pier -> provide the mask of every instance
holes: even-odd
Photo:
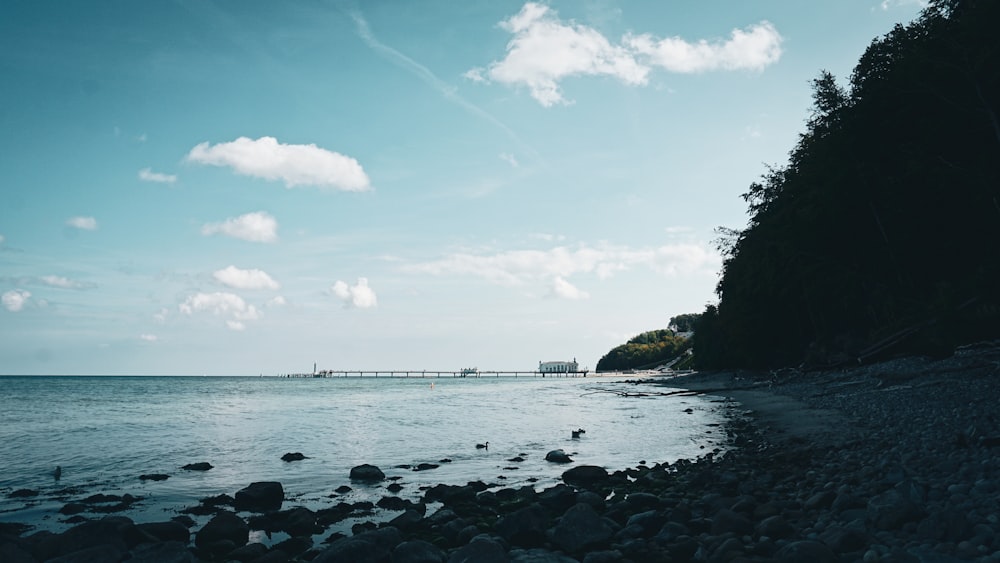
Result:
[[[280,377],[297,378],[314,378],[377,377],[406,378],[440,378],[444,377],[465,378],[511,377],[549,377],[564,378],[587,377],[590,371],[564,372],[518,371],[481,371],[469,372],[469,370],[320,370],[313,373],[307,373],[285,374]]]

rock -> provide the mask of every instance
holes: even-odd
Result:
[[[867,518],[872,525],[881,530],[894,530],[900,528],[903,524],[920,519],[922,512],[918,506],[907,496],[896,490],[889,490],[870,499],[867,508]]]
[[[237,492],[233,501],[234,508],[239,511],[261,512],[273,510],[280,510],[284,497],[283,487],[280,482],[256,482]]]
[[[302,454],[298,452],[292,453],[286,453],[282,455],[281,459],[286,462],[298,461],[303,460],[308,458]]]
[[[260,543],[249,543],[226,554],[227,560],[244,562],[255,561],[268,554],[268,547]]]
[[[534,548],[536,549],[512,549],[509,553],[510,563],[577,563],[578,560],[559,553],[555,553],[544,549]]]
[[[19,489],[12,492],[7,496],[10,498],[28,498],[37,496],[40,493],[36,490],[30,489]]]
[[[389,525],[393,526],[404,532],[416,528],[423,518],[423,515],[418,510],[412,509],[406,509],[403,513],[389,521]]]
[[[441,467],[437,464],[429,463],[420,463],[413,471],[424,471],[434,469]]]
[[[400,543],[392,552],[392,563],[445,563],[447,560],[446,554],[438,547],[426,541],[420,540],[412,540]]]
[[[564,484],[560,484],[544,490],[536,496],[537,501],[545,507],[554,513],[562,513],[570,507],[577,503],[577,493],[570,487]]]
[[[805,540],[788,543],[776,552],[774,560],[778,563],[800,563],[806,561],[810,563],[835,563],[840,560],[829,547],[818,541]]]
[[[293,537],[298,537],[302,536],[306,537],[323,532],[323,528],[317,524],[317,514],[313,511],[304,507],[296,507],[282,514],[282,518],[281,529]]]
[[[751,521],[744,516],[728,509],[721,509],[712,517],[711,532],[714,535],[720,535],[728,533],[732,533],[738,535],[743,535],[750,534],[753,530],[753,525]]]
[[[545,531],[551,520],[546,510],[538,503],[532,504],[501,517],[497,522],[494,528],[497,533],[513,545],[524,547],[535,547],[543,545],[545,538]]]
[[[869,544],[869,537],[862,531],[857,529],[834,526],[823,531],[820,535],[820,540],[831,548],[834,552],[841,553],[846,553],[861,550]]]
[[[168,521],[164,522],[146,523],[137,524],[137,527],[144,532],[158,539],[162,542],[166,542],[171,541],[180,542],[186,545],[190,540],[190,534],[189,529],[179,522],[173,521]]]
[[[562,480],[566,483],[575,486],[585,487],[608,480],[609,476],[608,472],[602,467],[591,465],[580,465],[567,470],[562,475]],[[547,454],[546,459],[550,461],[549,459]]]
[[[376,466],[368,464],[363,464],[350,469],[350,479],[355,481],[374,482],[385,480],[385,474]]]
[[[466,545],[452,552],[448,559],[448,563],[509,563],[510,559],[506,551],[499,541],[493,538],[483,535],[474,538]]]
[[[163,474],[144,474],[139,476],[139,479],[143,481],[161,481],[169,479],[169,475]]]
[[[309,536],[302,536],[300,537],[292,537],[276,544],[271,547],[271,552],[278,551],[293,557],[300,555],[313,547],[313,539]]]
[[[78,514],[87,510],[88,507],[84,504],[75,502],[68,503],[61,508],[60,507],[59,513],[66,515],[71,515]]]
[[[347,492],[351,492],[353,489],[349,486],[345,485],[341,485],[335,489],[335,492],[339,494],[346,494]]]
[[[187,542],[171,541],[164,542],[140,544],[131,551],[129,561],[149,563],[195,563],[196,559],[187,546]]]
[[[570,553],[578,553],[597,548],[603,548],[613,534],[613,530],[590,505],[581,503],[567,510],[558,523],[551,531],[551,540],[559,548]]]
[[[217,556],[223,555],[229,551],[247,544],[249,539],[249,527],[241,518],[232,512],[222,511],[214,517],[197,532],[195,538],[195,544],[199,549],[203,549]],[[224,544],[228,542],[232,544],[232,548],[226,550]]]
[[[789,522],[779,515],[775,515],[764,519],[756,526],[756,531],[759,536],[765,536],[771,538],[772,540],[788,538],[793,536],[796,530]]]
[[[185,470],[198,471],[206,471],[212,469],[213,467],[210,463],[206,462],[197,462],[199,463],[188,464],[181,467]]]
[[[569,455],[565,453],[562,449],[557,449],[548,452],[545,457],[545,460],[550,462],[557,463],[568,463],[573,462]]]
[[[53,560],[59,557],[72,556],[64,561],[119,561],[130,547],[125,537],[127,529],[134,528],[134,523],[128,518],[117,516],[82,523],[71,528],[60,534],[36,534],[28,539],[34,539],[32,549],[35,558],[46,561]],[[117,553],[117,559],[113,556]]]

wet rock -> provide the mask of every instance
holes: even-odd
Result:
[[[226,554],[226,560],[245,562],[255,561],[267,554],[268,550],[267,546],[260,543],[249,543]]]
[[[293,453],[286,453],[281,456],[282,461],[289,462],[302,460],[307,459],[307,456],[299,452],[295,452]]]
[[[272,546],[271,551],[279,551],[290,556],[295,557],[300,555],[313,547],[313,539],[309,536],[301,536],[297,537],[292,537],[276,544]]]
[[[37,496],[40,493],[36,490],[30,489],[26,489],[22,488],[12,492],[7,496],[10,498],[29,498]]]
[[[559,553],[552,552],[544,549],[534,548],[536,549],[513,549],[508,553],[511,563],[577,563],[578,560]]]
[[[613,530],[590,505],[580,503],[567,510],[558,523],[552,530],[551,537],[553,543],[558,547],[570,553],[578,553],[590,549],[604,547],[604,544],[613,536]]]
[[[263,512],[273,510],[280,510],[284,497],[283,487],[280,482],[255,482],[236,493],[233,503],[234,508],[239,511]]]
[[[368,464],[364,464],[354,467],[350,471],[350,480],[368,482],[377,482],[385,479],[385,474],[376,466]]]
[[[538,502],[517,510],[499,519],[494,528],[497,533],[513,545],[524,547],[535,547],[543,545],[545,538],[545,530],[549,525],[551,519],[547,511]]]
[[[600,466],[588,465],[582,465],[571,468],[562,474],[562,479],[565,483],[576,486],[585,487],[606,481],[609,477],[607,470]],[[546,455],[546,460],[553,461],[548,459]]]
[[[545,457],[545,460],[550,462],[557,463],[571,463],[572,461],[569,455],[565,453],[563,449],[557,449],[548,452]]]
[[[130,557],[129,561],[148,563],[195,563],[196,559],[189,549],[186,542],[172,541],[165,541],[165,542],[141,544],[135,547],[130,553]]]
[[[249,527],[240,517],[231,512],[223,511],[218,514],[196,533],[195,544],[198,548],[217,556],[227,553],[248,543],[249,537]]]
[[[444,563],[448,560],[446,554],[438,547],[426,541],[420,540],[412,540],[400,543],[392,552],[392,563]]]
[[[826,529],[820,535],[820,540],[831,548],[834,552],[843,553],[858,551],[864,548],[868,545],[869,541],[868,535],[864,532],[857,529],[835,526]]]
[[[712,517],[711,532],[714,535],[720,535],[728,533],[732,533],[738,535],[743,535],[750,534],[753,530],[753,524],[749,519],[740,514],[728,509],[721,509]]]
[[[502,544],[496,539],[485,535],[481,535],[474,538],[467,544],[451,553],[448,559],[448,563],[509,563],[510,559]]]
[[[434,469],[441,467],[437,464],[429,463],[419,463],[413,471],[424,471]]]
[[[560,484],[544,490],[536,496],[537,501],[545,507],[554,513],[562,513],[567,509],[577,503],[577,493],[570,487],[564,484]]]
[[[206,471],[212,469],[213,467],[210,463],[206,462],[196,462],[198,463],[187,464],[181,467],[182,469],[192,471]]]
[[[139,479],[143,481],[163,481],[168,479],[170,475],[162,474],[144,474],[139,476]]]
[[[179,522],[175,521],[165,521],[167,522],[144,523],[135,525],[142,531],[156,538],[162,542],[174,541],[186,544],[190,541],[190,534],[189,529]]]
[[[795,529],[786,519],[779,515],[775,515],[764,519],[756,526],[756,531],[759,536],[765,536],[771,538],[772,540],[792,537],[796,531]]]

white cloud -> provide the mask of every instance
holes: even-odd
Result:
[[[650,34],[628,35],[623,39],[624,44],[639,54],[649,57],[649,62],[673,72],[684,73],[692,73],[716,70],[760,70],[778,61],[782,52],[781,47],[782,37],[770,22],[763,21],[743,29],[734,29],[727,41],[711,43],[705,40],[690,43],[679,37],[657,39]]]
[[[519,163],[513,154],[505,153],[500,153],[499,156],[500,159],[506,162],[511,166],[515,168],[519,167]]]
[[[170,184],[175,183],[177,179],[176,175],[152,172],[149,167],[142,169],[138,172],[138,178],[144,181],[158,183],[165,183]]]
[[[377,306],[377,298],[375,292],[369,287],[367,278],[359,277],[356,285],[350,286],[345,282],[339,280],[330,288],[334,295],[344,301],[346,306],[352,306],[358,308],[369,308]]]
[[[149,342],[154,342],[158,340],[158,338],[156,335],[144,333],[139,335],[139,338],[144,341]]]
[[[365,191],[371,188],[369,178],[356,159],[318,147],[314,144],[305,145],[283,144],[272,137],[262,137],[255,140],[245,137],[240,137],[234,141],[212,145],[206,142],[193,147],[187,156],[187,160],[209,165],[230,167],[238,174],[272,180],[282,180],[287,188],[299,186],[314,186],[350,191]]]
[[[930,3],[926,0],[883,0],[880,5],[880,6],[883,11],[887,11],[892,8],[911,6],[916,6],[922,9],[927,7]]]
[[[153,320],[159,324],[165,323],[168,316],[169,312],[167,308],[161,308],[158,312],[153,315]]]
[[[557,297],[572,300],[582,300],[590,297],[588,293],[579,289],[560,276],[558,276],[553,280],[551,290],[553,295]]]
[[[190,316],[196,313],[203,312],[209,313],[215,316],[226,318],[226,325],[233,330],[241,330],[246,329],[243,321],[260,319],[260,312],[252,305],[248,304],[240,297],[232,293],[220,292],[213,293],[198,293],[190,296],[178,307],[180,312]]]
[[[65,277],[52,275],[47,275],[38,278],[40,282],[48,286],[69,289],[81,289],[89,287],[89,284],[74,280],[69,279]]]
[[[284,297],[279,295],[271,299],[266,302],[266,306],[271,307],[278,307],[287,305],[287,301]]]
[[[569,103],[563,96],[559,84],[564,78],[575,76],[609,76],[629,85],[646,85],[652,67],[661,67],[670,71],[687,73],[714,70],[761,69],[777,61],[781,53],[780,45],[782,38],[773,25],[764,21],[741,30],[733,30],[728,41],[711,43],[705,40],[692,43],[676,37],[659,40],[650,34],[626,34],[619,43],[614,43],[594,28],[572,22],[562,22],[554,10],[543,4],[527,2],[517,14],[500,22],[499,26],[513,35],[506,48],[506,57],[483,68],[473,68],[462,75],[468,80],[479,83],[494,81],[509,85],[526,86],[534,98],[545,107]]]
[[[277,238],[277,231],[278,225],[276,219],[265,212],[254,212],[245,214],[235,218],[230,218],[220,223],[210,223],[203,226],[200,232],[204,235],[223,234],[231,237],[254,242],[274,242]]]
[[[21,311],[31,296],[31,293],[25,290],[16,289],[14,290],[8,291],[0,296],[0,301],[7,310],[11,312],[16,312]]]
[[[6,239],[5,238],[3,235],[0,235],[0,245],[3,245]]]
[[[76,216],[69,219],[65,222],[68,226],[83,230],[96,230],[98,227],[97,221],[94,217],[84,216]]]
[[[646,84],[649,69],[638,62],[626,48],[613,44],[596,29],[573,23],[564,24],[548,6],[530,2],[524,5],[519,13],[498,24],[514,36],[507,45],[507,53],[505,59],[490,64],[486,74],[492,80],[506,84],[527,86],[535,99],[545,107],[567,102],[560,91],[559,81],[569,76],[580,75],[604,75],[614,77],[627,84],[636,85]]]
[[[230,287],[238,289],[267,289],[276,290],[280,288],[280,284],[264,271],[257,269],[242,270],[231,265],[226,268],[214,272],[213,277],[221,283]]]
[[[579,274],[590,274],[602,279],[637,266],[644,266],[666,276],[694,275],[703,274],[714,275],[718,270],[720,259],[717,253],[695,243],[677,243],[651,248],[633,248],[603,244],[593,247],[583,245],[573,248],[561,246],[546,250],[512,250],[489,255],[458,253],[433,261],[401,266],[404,271],[437,275],[466,275],[480,277],[498,284],[515,286],[540,281],[553,283],[557,279]]]

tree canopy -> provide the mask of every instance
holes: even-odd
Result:
[[[632,338],[622,345],[616,347],[603,356],[598,362],[596,368],[596,372],[625,371],[636,369],[649,369],[673,359],[691,347],[690,339],[679,336],[671,329],[660,329],[642,333]],[[678,317],[674,317],[670,322],[671,326],[676,326]],[[681,316],[689,319],[699,315]],[[681,323],[688,322],[682,318]]]
[[[1000,37],[1000,3],[993,0],[933,0],[916,20],[874,40],[860,59],[844,88],[825,70],[812,83],[813,109],[786,165],[773,167],[744,194],[750,220],[743,230],[720,229],[719,250],[724,253],[723,272],[716,288],[719,303],[707,307],[697,323],[695,350],[699,367],[774,367],[855,357],[884,339],[912,327],[923,327],[908,344],[919,352],[932,346],[945,348],[970,339],[1000,336],[996,313],[1000,295]]]

